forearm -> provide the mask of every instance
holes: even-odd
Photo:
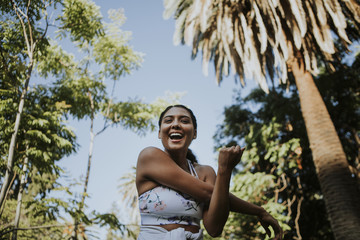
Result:
[[[213,237],[220,235],[227,220],[230,208],[229,193],[229,187],[231,175],[231,172],[218,172],[218,176],[217,176],[212,195],[208,208],[206,215],[204,218],[204,224],[209,234]]]
[[[252,203],[250,203],[241,199],[230,193],[229,192],[230,210],[230,211],[245,214],[258,216],[266,212],[265,209]]]

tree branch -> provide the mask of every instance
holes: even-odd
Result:
[[[297,236],[296,240],[297,239],[300,240],[302,239],[302,237],[300,233],[299,223],[298,222],[300,217],[301,211],[301,204],[304,198],[305,197],[301,196],[298,202],[297,209],[297,214],[295,220],[295,225]]]
[[[26,30],[25,25],[25,24],[19,13],[20,12],[26,19],[27,17],[21,10],[17,5],[14,0],[11,0],[16,14],[18,17],[21,23],[21,27],[22,25],[25,40],[28,50],[28,55],[31,56],[30,51],[31,48],[30,45]]]
[[[9,193],[11,187],[16,177],[16,173],[15,172],[12,180],[11,183],[10,183],[5,195],[3,205],[1,206],[0,207],[2,207],[1,209],[0,216],[1,216],[5,207],[6,201],[6,199]]]
[[[59,225],[53,225],[39,226],[27,227],[17,228],[13,227],[12,229],[8,230],[7,231],[0,234],[0,237],[5,235],[11,232],[20,230],[24,231],[29,230],[44,229],[46,228],[61,227],[65,227],[68,225],[61,224]],[[8,226],[8,228],[9,228],[13,226]]]

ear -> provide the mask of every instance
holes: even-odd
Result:
[[[196,139],[197,137],[197,130],[195,130],[194,133],[193,139]]]
[[[160,133],[160,129],[158,132],[158,139],[161,139]]]

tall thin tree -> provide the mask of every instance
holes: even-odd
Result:
[[[204,73],[207,74],[209,61],[213,60],[218,83],[220,83],[223,75],[228,75],[231,69],[240,79],[241,83],[245,86],[245,78],[254,78],[262,89],[268,93],[268,80],[278,79],[282,83],[286,83],[288,78],[288,69],[295,78],[299,94],[302,112],[305,122],[313,157],[333,231],[336,239],[357,239],[360,234],[360,198],[359,189],[350,173],[348,163],[340,141],[322,98],[314,83],[312,74],[318,74],[318,63],[324,63],[328,70],[332,69],[331,62],[336,58],[337,48],[334,43],[334,38],[340,39],[345,48],[351,43],[350,39],[355,40],[360,40],[360,1],[316,0],[309,1],[287,0],[261,1],[257,0],[166,0],[164,17],[168,19],[175,11],[176,27],[174,38],[174,42],[192,45],[192,55],[194,59],[200,49],[202,52]]]
[[[27,58],[27,65],[25,71],[25,79],[23,79],[23,84],[19,103],[11,139],[9,146],[6,171],[2,187],[0,193],[0,207],[3,205],[6,197],[6,193],[9,187],[11,175],[13,174],[14,154],[16,143],[16,141],[19,129],[21,117],[24,107],[27,92],[29,83],[32,73],[34,65],[35,60],[35,56],[39,42],[45,39],[46,34],[48,25],[47,20],[47,16],[45,13],[45,29],[42,33],[36,32],[40,29],[35,29],[33,24],[34,20],[38,17],[39,13],[39,9],[37,8],[33,9],[33,5],[32,5],[30,0],[26,2],[20,2],[13,0],[11,0],[10,3],[18,20],[19,24],[22,29],[24,42],[25,42],[25,50]],[[40,5],[48,5],[47,1],[36,1]]]

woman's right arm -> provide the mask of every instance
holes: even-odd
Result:
[[[136,173],[136,183],[139,195],[148,190],[146,184],[150,181],[166,186],[187,194],[202,202],[208,203],[210,201],[213,190],[213,186],[194,177],[181,168],[171,159],[167,153],[155,147],[147,147],[139,154]]]

